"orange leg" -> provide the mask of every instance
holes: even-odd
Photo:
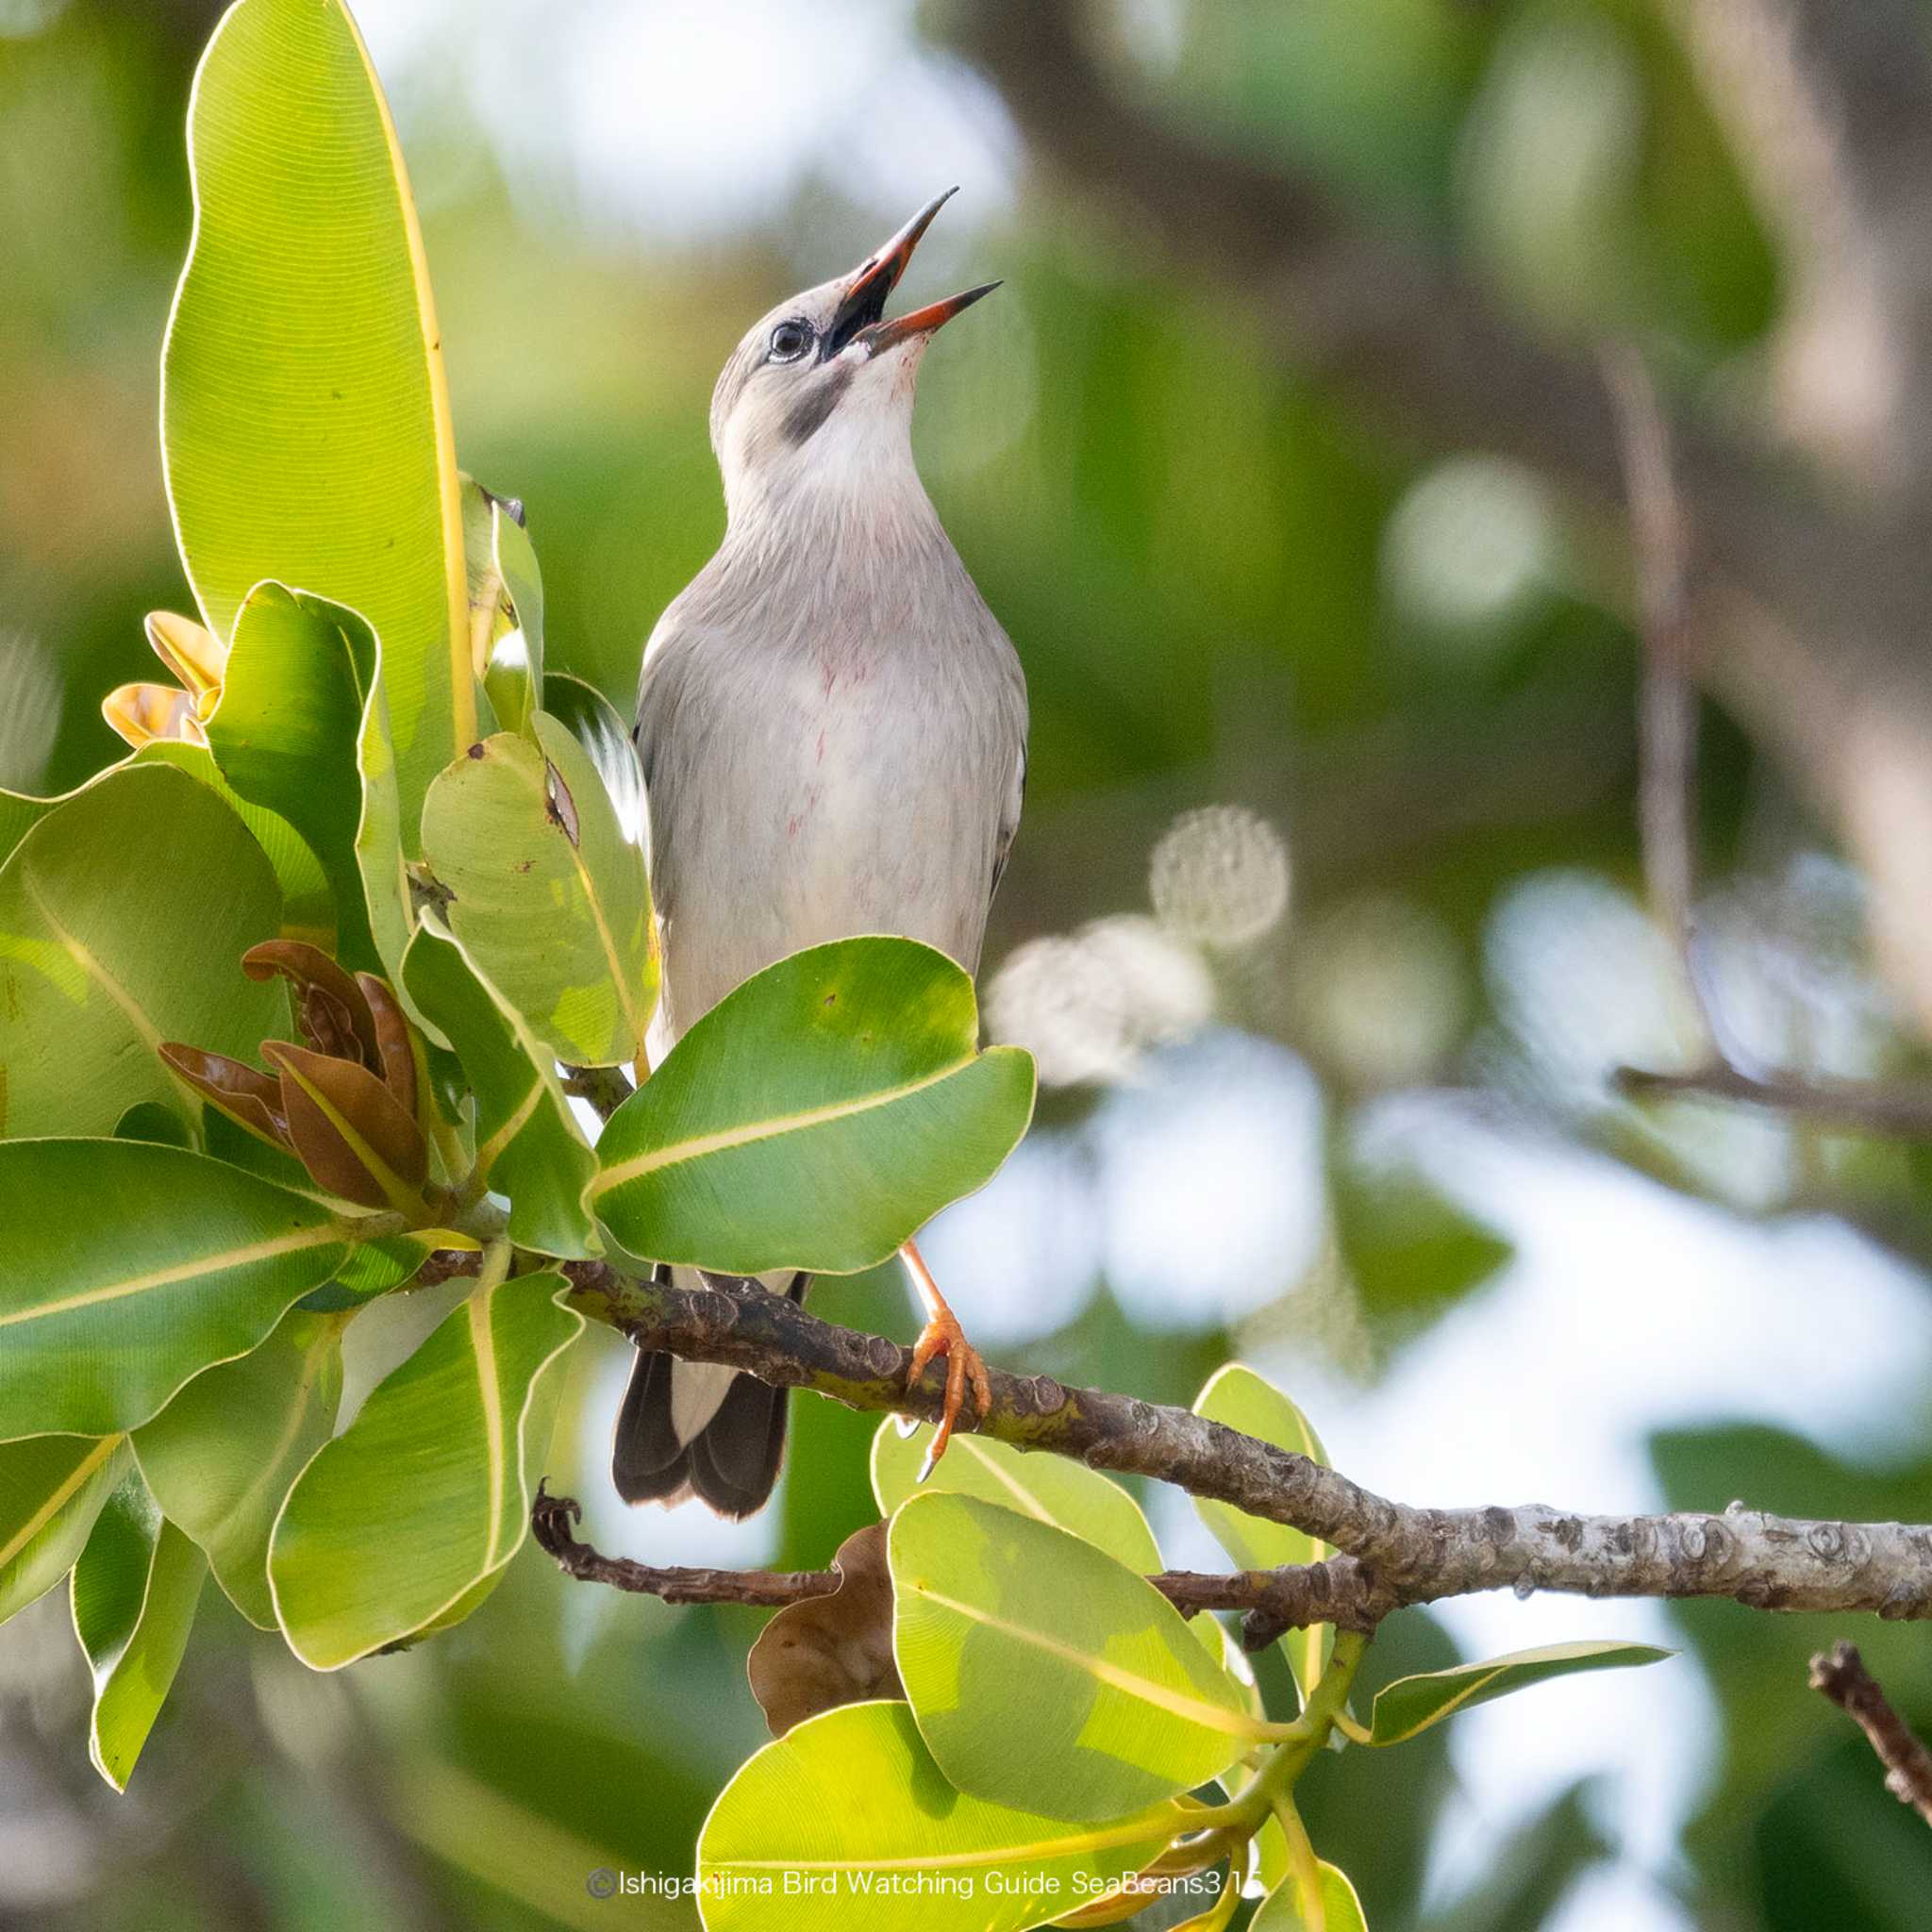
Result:
[[[908,1382],[916,1382],[929,1361],[943,1354],[947,1364],[946,1391],[941,1418],[919,1478],[924,1481],[943,1454],[964,1403],[967,1383],[971,1382],[977,1414],[983,1418],[991,1407],[991,1391],[985,1366],[977,1351],[968,1342],[958,1319],[945,1301],[914,1241],[907,1241],[900,1252],[928,1319],[913,1348]]]

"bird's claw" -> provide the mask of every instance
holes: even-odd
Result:
[[[924,1484],[944,1452],[965,1403],[967,1385],[971,1384],[976,1416],[983,1418],[991,1409],[991,1383],[982,1357],[967,1340],[956,1317],[943,1307],[929,1320],[913,1347],[908,1387],[916,1384],[927,1364],[941,1354],[946,1357],[946,1384],[941,1417],[924,1460],[918,1480]]]

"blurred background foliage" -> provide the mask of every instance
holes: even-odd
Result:
[[[1025,658],[1034,701],[1031,796],[982,976],[991,1029],[1036,1047],[1047,1083],[1036,1133],[993,1188],[942,1220],[927,1250],[979,1343],[1005,1362],[1183,1403],[1228,1355],[1253,1359],[1296,1396],[1351,1474],[1418,1503],[1545,1499],[1583,1509],[1758,1506],[1821,1516],[1932,1518],[1932,1211],[1922,1153],[1691,1100],[1636,1108],[1607,1079],[1617,1064],[1686,1065],[1695,1020],[1668,941],[1645,910],[1636,838],[1635,642],[1624,525],[1474,410],[1408,408],[1434,374],[1355,356],[1313,288],[1285,331],[1201,183],[1197,236],[1174,230],[1195,183],[1170,179],[1165,246],[1107,189],[1117,154],[1091,151],[1025,8],[992,1],[366,0],[358,10],[396,108],[425,218],[465,467],[525,503],[545,576],[551,658],[628,705],[642,637],[716,543],[724,516],[704,425],[710,380],[749,317],[852,261],[939,185],[965,183],[921,253],[913,299],[997,274],[1007,285],[932,356],[920,406],[921,466],[957,543]],[[688,1901],[590,1897],[593,1866],[681,1874],[710,1797],[762,1735],[741,1664],[760,1619],[595,1593],[529,1554],[475,1620],[420,1651],[312,1677],[215,1600],[130,1797],[116,1801],[86,1765],[82,1668],[58,1598],[0,1633],[0,1923],[59,1928],[691,1925]],[[1082,22],[1094,71],[1135,111],[1293,192],[1343,230],[1447,259],[1511,329],[1574,349],[1625,336],[1705,418],[1822,469],[1859,521],[1857,341],[1827,332],[1808,410],[1792,406],[1790,330],[1818,324],[1818,249],[1752,143],[1711,9],[1692,0],[1095,0]],[[1397,1755],[1347,1752],[1304,1784],[1315,1843],[1354,1875],[1377,1932],[1853,1932],[1924,1924],[1932,1850],[1847,1723],[1804,1688],[1808,1651],[1854,1634],[1907,1714],[1932,1727],[1932,1659],[1920,1634],[1741,1611],[1502,1600],[1398,1617],[1374,1645],[1372,1677],[1567,1636],[1624,1634],[1683,1644],[1686,1659],[1636,1680],[1583,1679],[1475,1712]],[[97,699],[147,669],[141,613],[185,602],[158,473],[156,356],[189,225],[181,120],[210,0],[0,0],[0,784],[63,790],[115,756]],[[1871,961],[1872,882],[1809,803],[1831,790],[1709,707],[1699,804],[1710,969],[1737,1031],[1769,1060],[1813,1074],[1891,1076],[1918,1064],[1910,1006]],[[582,1349],[549,1467],[604,1547],[655,1558],[817,1565],[869,1514],[865,1419],[802,1399],[780,1502],[744,1527],[617,1507],[601,1465],[625,1354],[606,1338]],[[891,1277],[821,1284],[831,1318],[909,1332]],[[436,1317],[428,1291],[359,1327],[365,1378]],[[1147,1500],[1173,1561],[1213,1565],[1188,1510]],[[1797,0],[1729,0],[1734,23],[1806,14]],[[1497,424],[1539,415],[1495,363]],[[1932,32],[1917,0],[1874,0],[1873,14]]]

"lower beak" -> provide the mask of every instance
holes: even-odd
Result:
[[[990,283],[890,322],[882,320],[886,303],[909,263],[917,246],[938,211],[958,189],[949,189],[929,202],[855,271],[844,289],[823,351],[828,358],[858,341],[874,356],[912,338],[927,336],[998,285]]]
[[[1000,286],[995,280],[859,331],[854,340],[867,344],[869,355],[875,357],[909,339],[928,337],[949,321]]]

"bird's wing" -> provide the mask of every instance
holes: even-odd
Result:
[[[1026,744],[1023,737],[1018,752],[1011,781],[1004,803],[996,838],[989,900],[995,894],[1005,871],[1022,814],[1025,791],[1028,764]]]

